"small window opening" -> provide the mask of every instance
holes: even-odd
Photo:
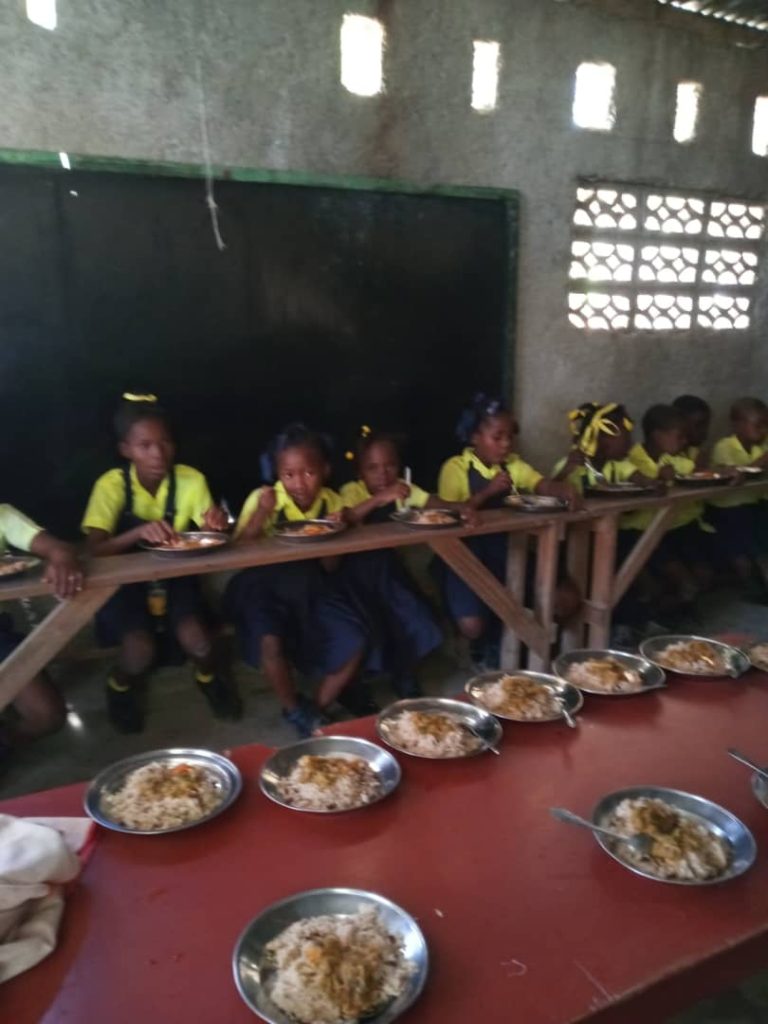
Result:
[[[616,116],[615,105],[616,68],[609,63],[582,63],[576,71],[573,107],[573,121],[576,126],[586,129],[608,131],[613,128]]]
[[[348,91],[357,95],[370,97],[383,92],[383,54],[385,33],[382,23],[376,19],[356,14],[344,14],[340,35],[341,63],[341,83]]]
[[[676,110],[673,134],[676,141],[681,144],[688,143],[694,140],[696,136],[702,90],[702,84],[694,82],[679,82],[677,88]]]
[[[490,112],[494,110],[497,104],[498,83],[500,59],[500,44],[495,41],[486,41],[474,40],[473,48],[472,107],[479,112]]]

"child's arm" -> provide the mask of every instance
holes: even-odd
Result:
[[[572,483],[565,481],[542,479],[535,485],[534,492],[539,495],[554,497],[564,499],[568,504],[571,510],[575,510],[581,508],[583,504],[582,496],[577,489]]]
[[[237,540],[242,541],[254,540],[263,534],[266,526],[276,507],[276,495],[273,487],[262,487],[260,493],[256,509],[238,533]]]
[[[134,547],[140,540],[152,544],[161,544],[169,541],[176,537],[176,533],[172,526],[164,520],[148,521],[120,534],[114,535],[103,529],[88,527],[86,541],[87,549],[92,555],[105,556],[124,553]]]
[[[69,598],[83,588],[83,572],[78,562],[75,547],[62,541],[43,530],[36,535],[29,546],[30,552],[46,560],[47,564],[44,575],[44,580],[52,585],[55,593],[60,598]]]
[[[211,505],[206,511],[203,516],[201,525],[205,531],[222,532],[226,531],[229,524],[227,514],[219,505]]]
[[[584,453],[577,449],[572,448],[560,467],[551,479],[556,482],[561,482],[568,481],[570,476],[578,469],[584,466],[585,458]]]
[[[476,511],[481,509],[487,500],[496,495],[509,493],[512,489],[512,479],[507,471],[502,470],[488,482],[488,484],[469,498],[466,504],[468,508]]]
[[[390,487],[379,493],[354,506],[345,509],[345,520],[353,525],[360,524],[375,510],[399,500],[404,501],[409,497],[411,489],[408,484],[398,481]]]

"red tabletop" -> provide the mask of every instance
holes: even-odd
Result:
[[[235,992],[230,955],[241,928],[269,902],[318,886],[353,886],[384,893],[418,918],[430,947],[431,971],[424,995],[402,1020],[422,1024],[505,1024],[512,1019],[531,1024],[660,1022],[682,1004],[721,987],[763,964],[768,947],[768,814],[751,795],[748,772],[724,754],[730,744],[768,762],[768,676],[753,672],[736,682],[673,681],[667,691],[628,698],[587,697],[578,731],[556,724],[506,725],[502,754],[455,762],[429,762],[402,756],[403,783],[393,797],[364,811],[325,817],[292,812],[270,803],[258,790],[257,772],[270,751],[260,746],[241,747],[231,755],[244,774],[244,793],[233,809],[205,827],[165,837],[131,837],[105,832],[67,906],[59,948],[46,962],[0,988],[0,1019],[17,1024],[133,1024],[137,1022],[243,1024],[254,1018]],[[547,808],[556,804],[587,813],[602,794],[625,786],[648,783],[689,790],[726,805],[753,830],[760,849],[756,866],[739,880],[720,886],[687,889],[636,877],[606,856],[587,833],[552,821]],[[2,811],[19,814],[80,814],[81,785],[4,802]],[[338,730],[373,738],[373,723],[367,719]]]

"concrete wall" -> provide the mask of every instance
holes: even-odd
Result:
[[[585,334],[570,327],[566,315],[566,281],[575,180],[580,176],[655,183],[763,198],[768,194],[768,162],[750,153],[753,96],[768,93],[767,50],[736,47],[735,41],[756,38],[643,0],[377,0],[59,0],[59,28],[49,33],[25,21],[21,3],[4,4],[0,17],[0,147],[193,162],[202,160],[198,67],[204,87],[212,158],[215,164],[400,178],[418,182],[518,188],[523,198],[515,399],[524,427],[524,447],[543,467],[566,441],[564,411],[585,398],[625,399],[635,412],[686,389],[707,395],[719,409],[740,392],[768,393],[763,335],[768,319],[768,273],[764,273],[754,330],[710,336]],[[386,95],[369,99],[352,96],[339,86],[338,32],[342,15],[347,10],[379,16],[387,25]],[[574,70],[581,60],[608,60],[618,67],[617,124],[611,133],[579,132],[570,122]],[[498,39],[502,44],[503,66],[498,109],[485,116],[469,106],[472,38]],[[699,140],[680,146],[671,136],[676,81],[689,78],[704,82],[705,98]]]

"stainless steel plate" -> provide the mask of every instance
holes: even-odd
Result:
[[[275,527],[274,536],[279,540],[291,543],[313,543],[328,540],[346,530],[346,524],[340,521],[325,519],[308,519],[283,523]],[[308,527],[324,527],[323,532],[305,534],[301,532]]]
[[[692,677],[703,678],[723,679],[729,676],[738,677],[750,668],[750,661],[748,656],[738,648],[709,638],[691,635],[667,635],[654,637],[644,640],[640,645],[640,651],[643,656],[666,671]],[[690,641],[701,641],[707,643],[721,652],[727,664],[727,671],[694,672],[689,670],[675,669],[663,664],[661,657],[665,649],[672,644]]]
[[[119,832],[137,835],[160,835],[183,830],[201,825],[221,814],[237,799],[242,787],[242,779],[238,768],[226,757],[209,750],[194,748],[167,748],[134,755],[110,766],[97,775],[88,788],[84,798],[84,809],[91,818],[105,828]],[[151,762],[162,762],[171,765],[190,764],[201,768],[210,774],[222,800],[206,815],[192,822],[169,828],[146,831],[125,826],[113,818],[103,804],[104,794],[113,794],[121,789],[128,775],[133,771]]]
[[[768,780],[763,776],[753,773],[751,777],[751,783],[753,792],[758,801],[764,808],[768,809]]]
[[[742,466],[740,467],[735,467],[739,473],[743,473],[755,477],[764,474],[765,470],[764,468],[757,466]]]
[[[603,497],[615,497],[639,495],[650,496],[656,494],[656,489],[650,486],[628,482],[627,483],[607,484],[596,483],[585,488],[585,493],[588,496]]]
[[[489,686],[505,676],[522,677],[537,683],[543,688],[553,693],[562,700],[565,708],[571,715],[575,715],[582,708],[584,700],[582,694],[576,687],[553,676],[537,672],[513,670],[509,672],[497,671],[489,672],[476,676],[467,682],[465,689],[473,703],[501,719],[532,724],[564,719],[562,713],[558,712],[542,718],[526,718],[503,714],[498,711],[493,711],[485,702],[484,690]]]
[[[241,996],[250,1009],[270,1024],[296,1024],[295,1019],[282,1012],[271,1000],[270,993],[274,980],[274,972],[265,955],[265,947],[289,926],[306,918],[328,915],[346,917],[372,907],[376,909],[386,929],[398,939],[405,960],[412,965],[413,972],[399,995],[375,1013],[365,1018],[366,1024],[389,1024],[397,1019],[419,996],[424,986],[428,971],[428,950],[423,934],[413,917],[391,901],[375,893],[345,888],[325,888],[303,892],[273,904],[261,912],[242,932],[233,951],[232,964],[235,983]]]
[[[625,799],[658,798],[697,818],[710,830],[729,844],[732,858],[728,868],[720,877],[704,880],[693,880],[662,878],[626,859],[622,854],[622,844],[596,834],[595,838],[601,847],[613,858],[636,874],[656,881],[688,886],[700,886],[716,884],[735,878],[747,871],[754,863],[757,851],[755,840],[749,829],[729,811],[703,797],[667,788],[651,786],[640,786],[617,791],[602,798],[593,810],[591,821],[597,825],[604,825],[620,802]]]
[[[42,562],[41,558],[25,554],[19,554],[5,553],[0,556],[0,568],[5,568],[0,574],[0,583],[38,568]]]
[[[390,519],[396,522],[414,529],[429,530],[442,530],[462,525],[462,518],[458,510],[445,508],[436,508],[434,509],[405,509],[397,511],[391,514]],[[450,517],[450,522],[429,522],[429,513],[438,513]]]
[[[502,727],[495,717],[485,710],[465,702],[444,698],[432,698],[427,697],[401,700],[390,705],[379,714],[376,721],[376,728],[378,736],[391,747],[410,756],[425,757],[425,755],[415,754],[394,742],[391,737],[391,727],[393,720],[406,711],[418,711],[428,713],[441,713],[454,719],[462,726],[480,738],[483,744],[471,753],[460,756],[471,757],[486,752],[488,748],[497,746],[503,734]],[[425,758],[431,760],[450,760],[451,758]]]
[[[558,497],[542,495],[510,494],[504,500],[505,505],[516,511],[531,513],[554,512],[568,510],[568,501]]]
[[[713,473],[696,472],[685,476],[676,474],[675,481],[676,485],[685,486],[701,487],[708,486],[722,486],[730,483],[732,478],[730,475],[715,472]]]
[[[583,692],[601,696],[616,697],[625,697],[665,687],[665,673],[645,657],[641,657],[622,651],[607,649],[603,650],[593,649],[578,649],[558,655],[553,664],[553,670],[558,677],[569,683],[568,670],[571,666],[588,660],[613,659],[628,668],[639,672],[641,676],[641,685],[635,689],[613,692],[592,685],[570,683]]]
[[[383,799],[396,789],[401,779],[401,770],[398,762],[390,753],[374,743],[358,738],[342,736],[325,736],[306,740],[279,749],[265,762],[260,774],[260,786],[264,794],[275,802],[290,809],[310,813],[336,813],[368,807]],[[288,775],[301,757],[306,755],[342,756],[361,758],[367,762],[378,778],[380,789],[379,794],[374,800],[347,808],[331,810],[297,807],[282,796],[278,787],[281,778]]]
[[[212,531],[182,531],[178,535],[181,539],[198,542],[191,548],[157,545],[142,541],[139,546],[153,554],[163,557],[173,557],[194,556],[207,554],[224,546],[229,543],[229,536],[224,533]]]
[[[768,641],[763,640],[751,643],[745,652],[752,666],[757,669],[764,672],[768,672]],[[766,653],[760,654],[755,648],[766,646]]]

